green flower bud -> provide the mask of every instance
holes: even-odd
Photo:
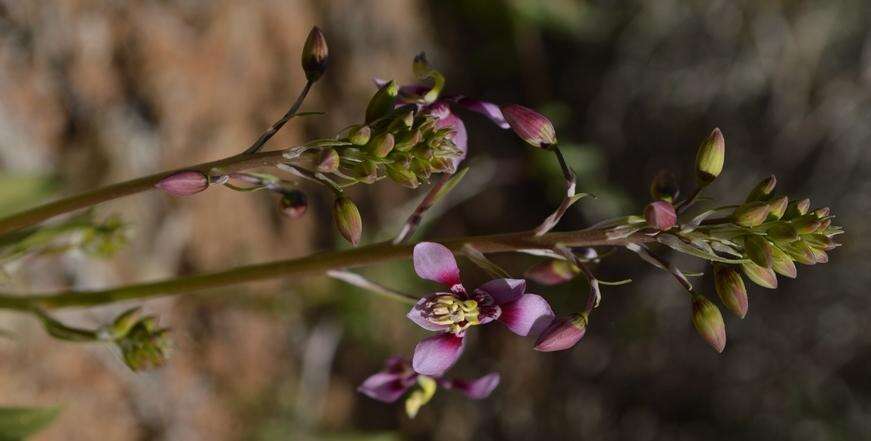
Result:
[[[810,205],[810,199],[801,199],[803,200],[793,201],[789,203],[785,212],[783,218],[788,220],[804,215],[808,212]]]
[[[332,173],[338,170],[340,163],[340,156],[335,149],[327,148],[321,151],[317,166],[317,170],[323,173]]]
[[[711,302],[703,296],[697,294],[693,295],[692,310],[692,322],[697,332],[719,353],[723,352],[726,342],[725,325],[721,314],[718,308]]]
[[[818,220],[816,216],[812,214],[805,214],[807,215],[800,216],[792,220],[791,224],[799,234],[809,234],[813,233],[818,230],[822,226],[822,222]]]
[[[770,289],[776,289],[778,284],[776,275],[772,269],[759,266],[752,262],[745,262],[741,264],[742,270],[747,277],[756,284],[762,287]]]
[[[380,158],[385,158],[393,149],[395,145],[395,141],[393,135],[390,133],[384,133],[375,136],[371,139],[367,146],[368,151],[374,156]]]
[[[747,227],[754,227],[763,223],[767,218],[769,211],[769,207],[767,203],[759,201],[755,201],[746,203],[738,207],[734,212],[732,216],[736,224]]]
[[[406,130],[399,133],[395,138],[395,149],[401,152],[405,152],[410,150],[417,145],[421,141],[422,137],[421,131],[417,128],[412,130]]]
[[[804,236],[803,239],[810,247],[826,251],[830,251],[837,247],[837,245],[833,239],[823,234],[816,233]]]
[[[778,220],[782,218],[787,208],[789,202],[787,196],[781,196],[783,197],[776,198],[768,202],[769,207],[769,211],[768,218],[774,220]]]
[[[672,203],[675,201],[679,194],[679,187],[675,174],[668,170],[660,170],[654,178],[651,184],[650,193],[654,200],[663,200]]]
[[[410,129],[413,124],[416,107],[413,105],[408,105],[394,111],[395,116],[388,127],[387,131],[393,132]]]
[[[369,141],[371,137],[371,130],[369,126],[364,125],[352,128],[349,132],[348,137],[349,142],[355,145],[361,146],[366,145]]]
[[[326,70],[329,52],[325,37],[318,27],[314,27],[310,32],[305,42],[304,47],[302,52],[301,63],[307,79],[310,83],[318,80]]]
[[[799,238],[798,233],[789,223],[778,222],[766,231],[768,238],[773,241],[779,243],[786,243],[794,241]]]
[[[411,188],[417,188],[420,184],[418,178],[411,170],[397,166],[392,165],[388,165],[386,169],[387,176],[392,180],[401,185]]]
[[[772,262],[771,269],[775,271],[777,274],[794,279],[797,275],[797,270],[792,258],[785,252],[776,246],[771,247]]]
[[[723,169],[725,157],[725,143],[724,138],[719,128],[715,128],[709,136],[703,141],[699,147],[696,159],[696,166],[697,178],[702,185],[708,185],[719,176]]]
[[[337,229],[344,238],[353,245],[356,245],[360,240],[362,232],[362,219],[357,207],[351,199],[343,196],[341,196],[336,199],[333,210],[333,215]]]
[[[725,265],[715,264],[714,269],[715,286],[716,292],[723,303],[727,308],[741,318],[745,318],[748,308],[748,298],[745,284],[740,274],[734,267]]]
[[[770,268],[772,263],[772,247],[770,243],[761,236],[755,235],[745,236],[745,249],[747,257],[748,258],[758,265],[765,268]]]
[[[761,181],[757,186],[753,188],[746,198],[746,202],[759,201],[766,201],[773,191],[777,182],[775,175],[770,175],[770,176]]]
[[[812,265],[816,264],[816,257],[812,249],[808,244],[801,240],[799,240],[790,243],[780,244],[780,248],[790,257],[794,260],[805,265]]]
[[[399,87],[393,80],[384,85],[377,91],[368,104],[365,114],[366,123],[368,124],[386,115],[392,111],[398,95]]]
[[[828,207],[824,207],[814,211],[813,213],[818,219],[822,219],[827,218],[830,214],[830,208]]]
[[[829,259],[828,254],[824,251],[820,249],[811,248],[816,263],[828,263]]]

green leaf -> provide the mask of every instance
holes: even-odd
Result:
[[[59,413],[60,409],[57,407],[33,408],[15,407],[0,408],[0,441],[19,441],[43,429],[51,423]]]

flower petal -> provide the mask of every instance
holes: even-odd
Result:
[[[422,314],[423,305],[435,295],[431,295],[424,298],[420,299],[408,313],[407,316],[410,320],[424,329],[431,331],[444,331],[450,327],[446,325],[440,325],[433,323],[424,317]]]
[[[420,374],[435,377],[440,377],[450,368],[454,365],[462,353],[464,348],[464,338],[450,333],[443,333],[425,339],[419,342],[415,348],[412,363],[413,369]]]
[[[500,305],[503,310],[499,319],[513,332],[522,336],[539,333],[546,328],[554,317],[554,314],[548,302],[542,297],[535,294],[525,294],[514,301]]]
[[[458,165],[467,157],[468,143],[468,136],[466,128],[462,120],[454,114],[448,111],[447,115],[439,119],[436,124],[436,128],[440,129],[446,127],[451,128],[453,132],[450,138],[456,147],[462,152],[460,156],[454,158],[454,169],[457,169]]]
[[[507,129],[510,127],[499,107],[494,103],[462,97],[461,97],[456,101],[458,105],[470,110],[484,115],[493,121],[499,128]]]
[[[455,259],[450,250],[441,244],[430,242],[421,242],[414,247],[413,256],[413,261],[415,270],[418,276],[424,279],[434,281],[450,287],[460,284],[459,270]]]
[[[493,298],[495,304],[499,305],[517,300],[521,296],[525,293],[526,283],[525,279],[509,279],[505,278],[501,279],[495,279],[485,283],[477,289],[489,295]]]
[[[442,387],[459,391],[472,399],[482,399],[488,397],[492,392],[500,383],[500,374],[495,372],[473,380],[454,379],[441,382]]]
[[[414,378],[403,378],[403,376],[395,373],[382,371],[375,374],[366,379],[356,390],[371,398],[384,402],[390,403],[395,401],[405,393],[414,383]]]

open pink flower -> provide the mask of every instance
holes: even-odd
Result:
[[[415,349],[412,364],[415,371],[428,376],[439,377],[454,364],[463,352],[465,331],[471,326],[486,324],[495,320],[502,322],[514,333],[525,336],[539,332],[549,324],[554,316],[552,309],[544,298],[535,294],[525,293],[526,283],[524,279],[494,279],[469,293],[461,282],[456,260],[450,250],[438,243],[422,242],[415,246],[413,256],[415,271],[421,278],[440,283],[449,290],[434,293],[420,300],[406,316],[414,322],[425,329],[439,333],[418,343]]]
[[[400,357],[391,357],[387,361],[384,369],[369,377],[358,387],[358,391],[371,398],[384,402],[390,403],[394,402],[404,395],[408,390],[418,383],[418,379],[424,376],[414,371],[408,361]],[[452,389],[460,392],[472,399],[484,399],[499,385],[500,377],[499,373],[491,373],[479,378],[470,380],[433,378],[436,383],[446,389]]]

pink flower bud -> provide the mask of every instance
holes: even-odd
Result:
[[[502,106],[501,110],[507,122],[517,135],[526,142],[534,147],[545,148],[555,145],[557,141],[554,127],[548,118],[531,109],[515,104]]]
[[[719,310],[715,305],[702,295],[694,295],[692,307],[693,311],[692,318],[692,322],[697,331],[719,354],[723,352],[726,342],[725,325],[721,314]]]
[[[196,171],[182,171],[163,178],[154,186],[173,196],[186,196],[195,194],[204,190],[208,187],[209,183],[208,177],[203,173]]]
[[[537,339],[534,349],[539,351],[546,352],[558,351],[568,349],[572,347],[580,341],[585,334],[587,323],[587,318],[586,314],[579,314],[575,313],[568,316],[555,319],[550,324]]]
[[[745,318],[748,308],[748,298],[746,288],[743,280],[741,276],[735,268],[731,266],[716,264],[714,267],[715,286],[716,292],[723,303],[726,307],[741,318]]]
[[[664,231],[670,229],[675,226],[677,219],[675,209],[669,202],[663,201],[656,201],[647,205],[644,212],[645,218],[649,225],[661,231]]]
[[[525,278],[536,282],[543,285],[555,285],[566,282],[573,279],[581,271],[573,264],[565,260],[553,259],[533,266],[525,272]]]
[[[302,217],[307,210],[308,204],[306,195],[299,191],[294,190],[292,191],[288,191],[283,194],[281,201],[281,213],[291,219],[298,219]]]

